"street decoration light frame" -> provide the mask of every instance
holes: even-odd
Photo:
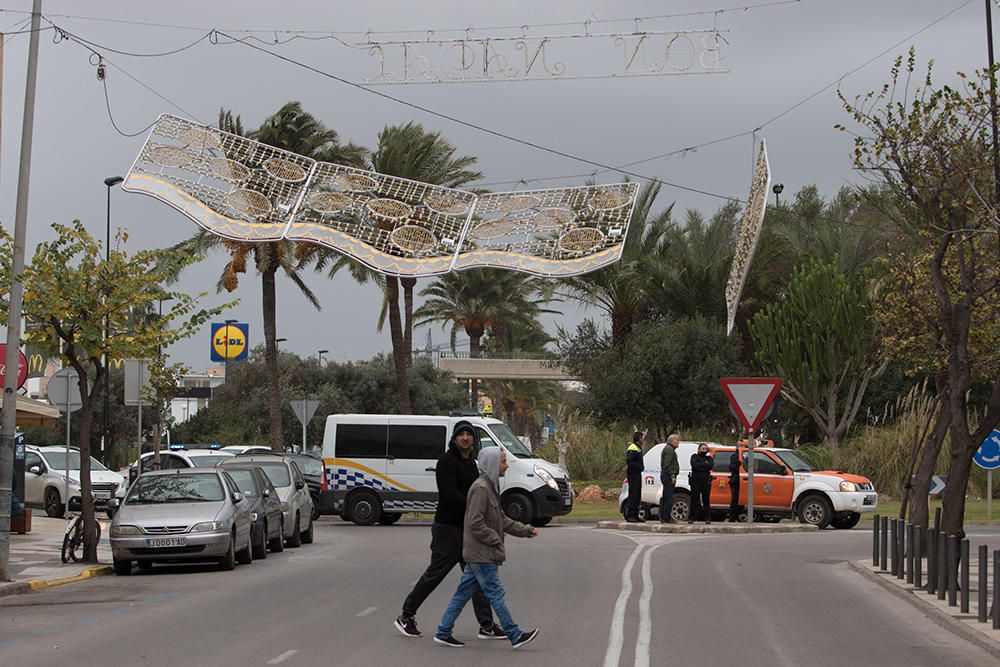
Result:
[[[766,210],[767,198],[771,180],[770,170],[765,142],[762,138],[759,153],[752,179],[750,192],[738,230],[738,236],[725,294],[727,307],[727,335],[731,334],[742,294],[759,238]]]

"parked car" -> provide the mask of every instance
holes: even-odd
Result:
[[[222,570],[232,570],[237,562],[248,565],[252,560],[250,501],[246,499],[231,475],[221,469],[201,469],[192,468],[144,472],[131,486],[111,525],[110,536],[114,572],[118,575],[130,575],[134,561],[142,569],[150,569],[155,562],[196,561],[216,560]]]
[[[321,458],[312,454],[297,453],[285,455],[296,462],[307,484],[313,504],[312,520],[317,521],[320,515],[320,499],[321,493],[326,487],[324,477],[325,469]]]
[[[227,452],[220,450],[198,449],[190,450],[164,450],[160,452],[160,460],[159,467],[155,466],[154,461],[155,457],[153,452],[147,452],[141,455],[140,459],[143,473],[152,470],[164,470],[194,468],[213,468],[221,461],[236,456],[231,452]],[[129,468],[128,477],[130,481],[134,481],[136,474],[136,465],[134,461]]]
[[[69,465],[68,476],[69,511],[79,511],[81,507],[80,470],[80,451],[71,447],[67,458],[67,448],[60,446],[49,446],[43,447],[25,446],[25,502],[30,507],[44,508],[49,517],[63,517],[66,509],[65,497],[67,492],[67,460]],[[109,470],[91,456],[91,489],[96,508],[105,509],[109,500],[115,497],[119,490],[124,488],[124,477],[116,472]]]
[[[278,493],[263,470],[258,465],[237,460],[221,461],[220,466],[234,479],[244,496],[250,503],[250,509],[252,525],[251,534],[252,554],[255,559],[266,559],[268,549],[275,552],[280,552],[284,550],[281,502]]]
[[[234,455],[253,454],[259,453],[264,454],[273,453],[271,448],[267,446],[261,446],[253,445],[249,446],[237,445],[223,446],[220,451],[225,451],[233,453]]]
[[[304,543],[312,543],[314,538],[314,528],[312,518],[312,500],[305,481],[299,468],[291,457],[270,453],[268,454],[242,455],[234,459],[242,463],[252,463],[261,467],[277,491],[281,502],[283,532],[286,546],[294,548]],[[227,466],[231,463],[227,461],[221,465]]]

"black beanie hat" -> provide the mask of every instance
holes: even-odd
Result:
[[[474,436],[476,435],[475,429],[470,422],[462,420],[456,423],[454,427],[452,438],[456,437],[459,433],[463,431],[467,431]]]

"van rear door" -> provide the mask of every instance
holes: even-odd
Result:
[[[397,491],[389,499],[390,503],[384,502],[386,509],[409,511],[434,511],[437,501],[436,468],[437,459],[446,451],[448,439],[448,427],[445,421],[434,423],[419,423],[402,417],[389,420],[387,474]]]

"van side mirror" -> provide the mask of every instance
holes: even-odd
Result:
[[[42,471],[41,466],[37,465],[33,465],[27,470],[30,472],[36,475],[41,475]]]

